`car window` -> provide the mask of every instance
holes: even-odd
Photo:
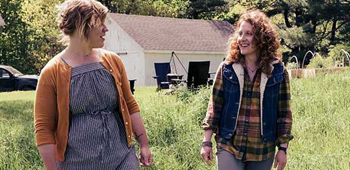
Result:
[[[5,69],[9,72],[14,75],[20,76],[23,75],[21,72],[14,68],[10,66],[6,66]]]
[[[0,78],[10,78],[10,76],[8,72],[2,69],[0,69]]]

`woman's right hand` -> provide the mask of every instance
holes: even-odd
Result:
[[[204,161],[208,164],[210,164],[213,159],[213,152],[212,147],[206,146],[202,146],[201,151],[201,156]]]

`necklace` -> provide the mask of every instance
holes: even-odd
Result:
[[[252,69],[247,65],[245,66],[248,68],[248,72],[249,70],[252,74],[253,73],[259,68]]]

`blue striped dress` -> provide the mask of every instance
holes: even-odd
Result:
[[[125,130],[121,116],[118,112],[118,95],[112,75],[105,69],[101,63],[96,62],[79,66],[72,68],[72,72],[70,88],[70,123],[68,140],[64,162],[57,162],[58,169],[81,170],[139,170],[139,163],[134,146],[128,148]]]

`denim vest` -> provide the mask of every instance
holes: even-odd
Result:
[[[230,139],[233,135],[235,131],[237,124],[238,117],[239,113],[243,90],[244,80],[244,71],[243,67],[239,64],[233,63],[235,64],[226,65],[224,64],[222,69],[223,81],[224,98],[223,109],[220,117],[219,130],[219,135],[224,138]],[[272,71],[271,77],[267,78],[266,74],[262,73],[261,72],[260,92],[260,101],[261,135],[263,143],[270,142],[274,142],[277,138],[277,121],[278,101],[279,91],[280,85],[283,79],[283,75],[284,69],[283,63],[277,61],[272,63],[271,67]]]

